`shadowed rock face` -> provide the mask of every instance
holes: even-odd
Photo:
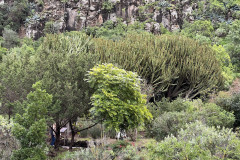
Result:
[[[30,24],[26,26],[26,36],[35,38],[35,39],[42,35],[43,35],[43,30],[45,23],[49,21],[53,21],[58,26],[59,33],[65,30],[69,31],[76,30],[80,30],[85,28],[89,26],[93,26],[100,25],[108,20],[116,21],[118,18],[122,18],[125,23],[130,24],[137,20],[144,21],[148,19],[152,19],[155,23],[149,23],[146,27],[148,31],[159,32],[153,29],[158,27],[160,23],[165,27],[170,30],[175,30],[181,28],[182,23],[184,18],[188,18],[190,20],[195,20],[190,16],[193,10],[193,4],[190,3],[190,0],[180,1],[181,0],[170,2],[174,4],[167,4],[170,5],[179,5],[178,9],[170,8],[167,7],[166,4],[160,4],[161,1],[149,0],[109,0],[107,3],[103,0],[70,0],[65,3],[58,0],[43,0],[43,3],[38,5],[36,10],[36,14],[40,15],[41,19],[37,24]]]

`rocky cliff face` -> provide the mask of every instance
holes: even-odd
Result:
[[[160,29],[160,23],[167,29],[172,31],[177,30],[181,27],[183,23],[183,19],[186,19],[190,21],[194,20],[192,14],[193,10],[196,8],[196,4],[192,3],[191,0],[175,0],[170,3],[166,1],[162,0],[158,1],[152,0],[107,0],[68,0],[67,2],[63,0],[36,0],[34,8],[35,12],[27,21],[23,30],[27,37],[37,38],[43,35],[44,28],[46,27],[47,23],[51,21],[56,30],[61,32],[65,30],[69,31],[74,30],[80,30],[90,26],[100,25],[108,20],[116,21],[119,17],[123,19],[124,23],[131,24],[135,22],[136,20],[141,21],[147,21],[145,28],[146,30],[157,33]]]

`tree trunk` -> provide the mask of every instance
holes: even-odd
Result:
[[[71,150],[74,144],[74,140],[76,132],[75,131],[72,124],[72,123],[71,119],[69,122],[71,130],[71,142],[69,148]]]
[[[60,139],[60,128],[61,130],[59,123],[56,123],[56,135],[55,148],[57,151],[59,149]]]

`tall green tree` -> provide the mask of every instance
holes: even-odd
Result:
[[[95,91],[91,98],[93,106],[94,106],[91,110],[95,117],[101,121],[110,129],[114,129],[117,131],[122,130],[126,130],[137,127],[142,124],[147,120],[149,120],[153,117],[146,107],[146,98],[141,92],[141,88],[140,84],[141,80],[136,73],[117,68],[111,64],[105,64],[101,65],[98,65],[91,69],[88,74],[88,81],[94,89]]]
[[[72,32],[68,33],[55,35],[47,35],[36,52],[26,45],[23,50],[18,48],[13,50],[3,58],[1,65],[0,83],[2,86],[1,94],[4,104],[3,112],[12,114],[14,109],[11,105],[10,109],[7,104],[11,104],[16,101],[24,98],[28,92],[32,90],[31,85],[37,81],[41,80],[43,83],[43,88],[49,93],[53,95],[53,104],[48,109],[48,115],[51,116],[57,128],[53,131],[56,133],[56,146],[57,148],[60,141],[60,129],[65,126],[68,122],[72,121],[72,122],[76,121],[77,117],[84,115],[91,106],[89,105],[91,92],[88,83],[83,80],[86,73],[89,69],[93,67],[96,61],[94,55],[89,52],[91,44],[91,38],[79,32]]]
[[[32,86],[36,81],[35,74],[35,70],[33,67],[33,60],[35,52],[34,48],[31,48],[33,47],[26,45],[21,46],[23,47],[18,47],[11,49],[8,53],[8,54],[2,56],[2,60],[0,64],[0,97],[2,105],[1,105],[0,109],[0,113],[3,114],[7,114],[10,120],[10,118],[14,112],[14,107],[13,103],[16,101],[21,101],[21,102],[25,99],[26,99],[28,93],[32,90]]]
[[[43,86],[47,91],[49,93],[53,95],[53,105],[49,109],[49,114],[53,119],[56,124],[56,128],[54,131],[56,135],[56,140],[55,147],[58,147],[60,140],[60,129],[66,125],[69,122],[73,123],[79,116],[83,116],[88,110],[92,106],[89,104],[90,100],[91,90],[89,87],[88,83],[84,81],[84,77],[87,71],[94,66],[95,58],[93,54],[89,53],[90,48],[91,44],[91,38],[85,35],[78,32],[69,33],[57,35],[48,35],[43,42],[38,52],[35,56],[33,68],[35,69],[36,79],[42,80]]]
[[[46,90],[42,90],[41,83],[42,82],[38,82],[33,85],[33,89],[35,89],[35,91],[28,94],[26,102],[23,104],[26,104],[23,115],[17,114],[16,115],[14,119],[15,123],[12,129],[12,132],[14,136],[18,139],[21,145],[21,148],[13,153],[12,158],[14,160],[30,159],[35,160],[42,160],[46,159],[45,151],[44,150],[46,147],[46,137],[47,125],[46,121],[47,115],[47,109],[50,104],[51,106],[52,100],[52,95],[46,93]]]

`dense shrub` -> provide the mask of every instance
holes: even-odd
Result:
[[[192,23],[185,22],[183,26],[182,34],[186,35],[192,38],[196,38],[197,33],[199,35],[201,35],[207,37],[212,37],[213,33],[214,33],[213,30],[214,32],[213,23],[212,25],[211,21],[205,20],[197,20]]]
[[[157,139],[158,140],[160,140],[172,134],[176,137],[178,132],[181,128],[185,128],[185,124],[187,123],[194,122],[198,120],[205,124],[209,126],[213,126],[218,127],[216,126],[225,127],[232,127],[235,120],[233,113],[228,112],[224,110],[220,107],[213,103],[205,103],[205,104],[200,101],[192,101],[194,102],[186,101],[182,101],[182,106],[187,105],[185,104],[189,105],[185,108],[186,109],[179,112],[177,106],[175,110],[172,106],[176,106],[176,104],[174,100],[171,107],[171,105],[170,101],[168,105],[171,110],[167,112],[165,112],[157,116],[153,122],[148,127],[148,131],[147,129],[148,135],[149,135]],[[176,100],[179,106],[181,106],[180,100]]]
[[[230,112],[233,112],[235,116],[236,121],[235,119],[234,127],[239,127],[240,125],[240,94],[236,94],[231,97],[219,98],[216,99],[216,103],[222,107],[224,109]]]
[[[213,45],[212,48],[216,53],[216,56],[220,63],[222,70],[222,74],[225,79],[225,86],[226,88],[230,86],[230,85],[233,81],[235,77],[233,72],[234,68],[232,64],[230,56],[227,52],[222,45],[216,46],[218,45]]]
[[[207,103],[198,110],[192,114],[200,121],[208,125],[209,126],[213,126],[218,127],[216,126],[225,127],[229,127],[229,128],[233,127],[233,125],[235,121],[235,117],[233,113],[225,111],[221,107],[216,105],[217,104],[211,103]]]
[[[215,57],[215,53],[209,46],[201,45],[197,42],[188,38],[180,36],[171,36],[167,35],[161,36],[155,36],[148,34],[129,34],[123,39],[116,42],[99,38],[95,39],[96,51],[100,56],[100,62],[106,62],[116,64],[124,69],[136,72],[150,84],[153,86],[155,95],[170,97],[171,99],[181,95],[182,97],[193,98],[197,96],[202,95],[217,87],[217,85],[220,89],[223,84],[223,80],[219,63]]]
[[[44,34],[52,34],[56,33],[60,31],[61,27],[58,22],[49,21],[45,23],[44,30],[43,29]]]
[[[193,116],[185,112],[167,112],[155,119],[152,126],[150,135],[157,139],[157,140],[161,140],[168,136],[172,134],[176,136],[178,131],[182,128],[184,128],[186,124],[195,120]]]
[[[236,160],[240,158],[240,141],[233,132],[229,129],[224,128],[220,130],[216,129],[213,127],[208,127],[200,122],[198,121],[194,123],[187,124],[185,130],[181,130],[176,137],[172,136],[166,138],[158,144],[152,145],[149,149],[149,154],[151,157],[151,159],[161,159],[168,160],[177,159],[181,160],[188,159],[236,159]]]
[[[189,110],[191,110],[195,108],[193,105],[193,102],[196,105],[197,105],[196,101],[192,102],[188,101],[185,100],[181,98],[177,98],[176,100],[172,101],[166,98],[161,99],[163,100],[154,103],[150,103],[148,107],[151,112],[153,116],[153,118],[156,118],[163,114],[163,113],[168,112],[179,112]]]
[[[1,45],[4,47],[10,49],[8,48],[12,48],[18,46],[20,43],[20,39],[17,33],[17,32],[14,31],[10,29],[4,28],[3,33],[3,43]]]

